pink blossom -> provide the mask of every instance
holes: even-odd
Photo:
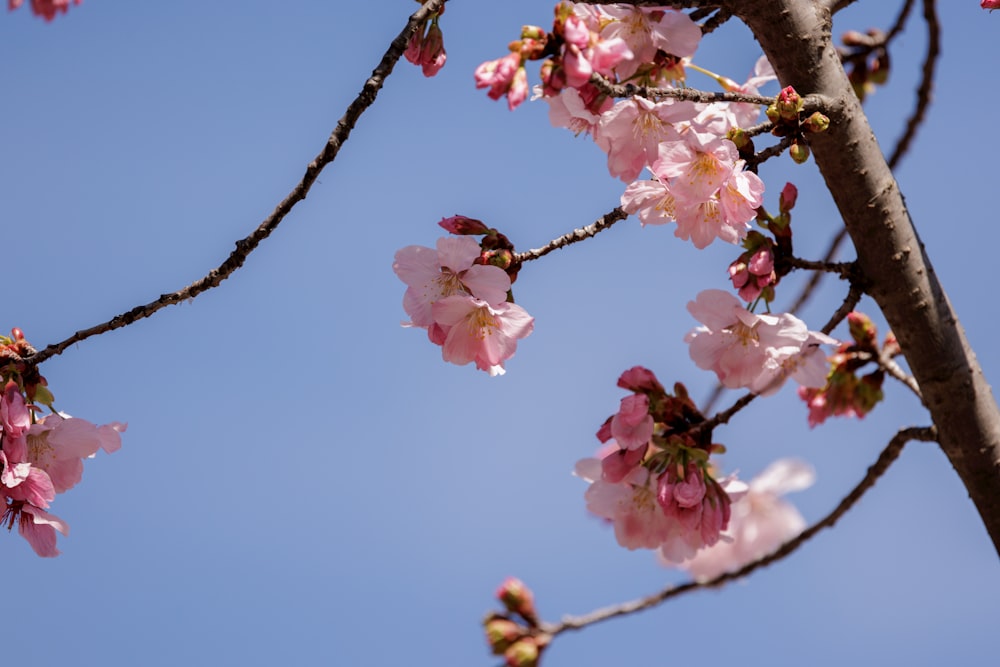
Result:
[[[620,410],[612,418],[610,426],[611,434],[623,449],[636,449],[645,446],[653,435],[654,425],[653,417],[649,413],[649,397],[643,394],[633,394],[622,399]]]
[[[65,13],[68,9],[70,5],[70,0],[31,0],[31,7],[34,14],[38,16],[42,16],[45,20],[50,21],[54,19],[59,12]],[[9,0],[8,5],[10,11],[18,8],[23,4],[23,0]],[[74,5],[82,4],[82,0],[71,0]]]
[[[591,98],[591,105],[595,102],[600,93],[591,85],[578,88],[564,88],[558,95],[543,97],[549,105],[549,119],[551,124],[556,127],[565,127],[577,135],[583,133],[592,134],[601,116],[593,112],[585,98],[585,94]],[[599,106],[599,111],[604,111],[611,107],[614,102],[604,96]]]
[[[808,330],[804,323],[790,314],[770,315],[757,315],[746,310],[734,296],[722,290],[705,290],[698,294],[696,300],[688,303],[688,311],[704,325],[691,331],[685,339],[690,345],[690,356],[700,368],[714,371],[723,385],[730,388],[747,388],[757,393],[768,394],[776,392],[786,377],[800,373],[812,360],[818,345],[826,342],[826,337]],[[810,380],[813,376],[807,372],[805,378]]]
[[[592,482],[585,495],[588,511],[613,523],[617,541],[622,546],[631,550],[640,548],[655,549],[669,539],[672,532],[679,529],[678,524],[663,513],[656,499],[656,477],[643,467],[633,468],[626,477],[615,483],[602,480],[600,462],[595,459],[586,459],[577,463],[575,473],[586,481]]]
[[[742,160],[737,160],[730,176],[719,190],[719,203],[723,217],[727,224],[743,226],[756,217],[756,212],[763,202],[764,183],[756,174],[742,169],[746,163]]]
[[[492,375],[503,374],[504,362],[515,354],[518,339],[528,336],[533,328],[533,318],[520,306],[507,302],[491,305],[487,302],[467,295],[447,296],[433,304],[433,319],[448,330],[442,352],[444,360],[460,365],[474,361],[479,369],[488,371]]]
[[[101,449],[110,454],[121,448],[121,434],[128,426],[117,421],[103,426],[97,426],[85,420],[56,414],[44,417],[31,427],[27,436],[28,460],[33,465],[45,471],[51,478],[56,493],[62,493],[76,485],[81,478],[83,470],[82,459],[92,457]]]
[[[56,546],[56,531],[68,536],[69,526],[65,522],[39,508],[27,503],[15,502],[7,506],[4,517],[10,527],[16,520],[19,524],[19,532],[28,542],[37,555],[41,557],[56,557],[60,552]]]
[[[421,246],[409,246],[396,252],[393,269],[397,275],[408,287],[404,295],[404,309],[411,318],[413,326],[429,327],[435,323],[432,307],[439,299],[458,294],[472,295],[490,304],[505,302],[511,279],[503,270],[493,266],[474,264],[481,254],[480,245],[469,236],[439,238],[436,250]]]
[[[419,60],[423,74],[427,77],[431,77],[437,74],[446,62],[446,54],[443,43],[443,35],[436,19],[432,22],[421,44],[419,54]]]
[[[675,195],[693,204],[706,200],[716,193],[731,176],[738,158],[737,148],[732,141],[692,129],[684,133],[681,140],[660,143],[657,160],[652,164],[652,171],[661,181],[675,179],[672,183]]]
[[[488,95],[491,99],[498,100],[508,93],[514,81],[515,76],[521,67],[521,55],[513,52],[494,61],[483,62],[475,71],[476,88],[489,88]]]
[[[981,8],[986,9],[992,10],[996,9],[1000,9],[1000,0],[981,0]]]
[[[682,477],[671,467],[658,479],[657,500],[665,515],[674,519],[682,529],[673,531],[670,538],[659,546],[661,557],[669,561],[680,561],[689,558],[700,549],[717,543],[723,530],[727,527],[730,516],[730,505],[746,491],[746,485],[732,477],[717,481],[706,474],[694,463],[689,463]]]
[[[626,213],[637,214],[642,225],[657,225],[676,221],[677,209],[677,202],[669,186],[658,180],[639,180],[628,185],[621,198],[621,206]]]
[[[692,102],[668,100],[656,103],[641,97],[635,97],[617,102],[611,109],[602,114],[595,135],[595,141],[608,155],[608,166],[610,174],[627,182],[635,180],[643,169],[659,159],[659,146],[664,141],[680,141],[681,137],[674,124],[692,119],[697,112]]]
[[[749,482],[749,489],[745,496],[732,504],[729,525],[724,539],[709,547],[699,551],[689,560],[678,565],[687,570],[697,579],[706,580],[735,570],[774,551],[785,542],[798,534],[805,528],[805,521],[795,507],[780,497],[785,494],[807,488],[813,484],[815,475],[811,467],[801,461],[782,459],[774,463]]]
[[[759,298],[764,288],[774,283],[777,279],[774,270],[774,255],[771,243],[764,243],[746,259],[747,252],[729,266],[730,277],[741,299],[749,303]]]
[[[616,71],[620,78],[625,79],[634,74],[639,65],[653,61],[658,50],[681,58],[693,56],[701,38],[701,30],[686,14],[670,9],[629,7],[624,5],[611,4],[600,6],[607,18],[602,22],[606,26],[600,31],[603,39],[622,39],[633,53],[633,57],[619,66]]]

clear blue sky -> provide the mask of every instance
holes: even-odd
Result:
[[[659,567],[649,553],[627,552],[584,510],[583,485],[569,471],[598,444],[593,434],[623,396],[614,384],[621,370],[641,363],[703,397],[714,381],[689,360],[682,336],[694,323],[683,307],[701,288],[723,287],[731,246],[698,252],[663,228],[640,229],[636,220],[524,268],[516,285],[517,301],[536,317],[535,329],[500,378],[443,363],[421,332],[401,328],[403,286],[390,271],[394,250],[409,244],[434,245],[439,218],[457,213],[484,219],[526,250],[589,222],[615,206],[624,185],[607,175],[602,154],[589,141],[550,127],[540,101],[511,113],[473,88],[472,69],[501,55],[524,23],[550,24],[549,3],[452,1],[442,20],[449,62],[434,80],[402,62],[331,168],[273,236],[220,288],[133,326],[79,344],[42,366],[61,409],[94,422],[129,421],[121,452],[89,462],[83,482],[52,506],[73,528],[57,560],[39,560],[17,534],[2,537],[8,629],[5,661],[38,665],[493,665],[478,625],[501,578],[515,573],[535,588],[542,616],[551,619],[651,592],[685,575]],[[0,80],[6,103],[0,131],[0,208],[6,233],[4,329],[18,325],[39,348],[194,281],[216,265],[293,187],[415,3],[103,2],[88,0],[49,25],[20,10],[0,17]],[[1000,581],[995,553],[958,479],[934,444],[915,443],[849,517],[784,562],[720,592],[698,593],[648,613],[558,639],[545,658],[547,667],[712,661],[758,665],[985,664],[995,653]],[[898,174],[916,223],[990,379],[1000,375],[994,265],[996,72],[991,52],[1000,22],[967,0],[943,3],[944,53],[928,124]],[[820,517],[857,481],[897,427],[928,423],[917,402],[898,386],[866,421],[834,421],[812,432],[790,386],[715,433],[730,448],[725,465],[749,478],[778,456],[804,457],[818,468],[817,486],[792,497],[810,522]],[[840,223],[814,169],[782,159],[761,169],[771,208],[786,179],[801,187],[794,221],[798,253],[816,259]],[[891,84],[871,98],[868,109],[884,146],[891,146],[909,109],[926,37],[916,15],[895,50]],[[703,42],[695,62],[742,80],[759,53],[746,32],[734,24]],[[897,3],[865,1],[844,12],[835,31],[887,25]],[[817,329],[845,294],[831,280],[803,317]]]

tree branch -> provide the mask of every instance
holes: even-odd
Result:
[[[770,554],[748,563],[737,570],[700,581],[692,581],[668,587],[657,593],[636,600],[599,609],[586,615],[565,617],[558,623],[540,625],[540,632],[553,637],[569,630],[578,630],[593,624],[652,608],[668,600],[696,590],[715,588],[749,575],[755,571],[787,557],[824,529],[833,527],[875,484],[897,458],[909,440],[932,441],[937,437],[934,427],[910,427],[901,430],[894,436],[862,479],[838,504],[831,512]]]
[[[521,263],[538,259],[553,251],[594,236],[619,221],[626,219],[628,215],[619,206],[589,225],[575,230],[551,241],[542,247],[515,254],[513,262]]]
[[[440,10],[447,0],[429,0],[412,15],[404,28],[394,40],[356,98],[347,108],[322,150],[307,167],[301,180],[266,219],[248,236],[236,242],[236,247],[224,262],[201,279],[178,291],[162,295],[154,301],[138,306],[103,323],[78,331],[65,340],[50,345],[25,360],[35,366],[62,352],[70,346],[91,337],[123,327],[150,316],[165,307],[191,299],[208,290],[217,286],[243,265],[250,253],[271,234],[296,204],[305,198],[324,167],[334,160],[363,112],[372,105],[383,84],[404,52],[413,33],[431,14]]]

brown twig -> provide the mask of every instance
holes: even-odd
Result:
[[[412,15],[404,28],[394,40],[354,101],[349,105],[321,151],[308,166],[301,180],[266,219],[248,236],[236,242],[236,247],[222,264],[194,283],[176,292],[162,295],[152,302],[138,306],[103,323],[78,331],[63,341],[49,345],[25,360],[36,365],[62,352],[70,346],[93,336],[123,327],[150,316],[165,307],[191,299],[208,290],[217,286],[243,265],[248,256],[262,241],[268,237],[297,203],[305,198],[324,167],[334,160],[363,112],[372,105],[386,78],[404,52],[413,33],[431,14],[440,10],[447,0],[429,0]]]
[[[825,334],[830,334],[847,316],[851,312],[856,308],[863,294],[863,290],[856,284],[852,283],[847,295],[839,308],[833,314],[826,324],[822,327],[820,331]]]
[[[729,582],[740,579],[793,553],[823,529],[833,527],[875,484],[898,457],[906,443],[911,440],[932,441],[936,439],[936,429],[932,427],[910,427],[897,432],[862,479],[840,502],[831,512],[770,554],[753,561],[734,571],[701,581],[691,581],[675,586],[670,586],[659,592],[636,600],[599,609],[586,615],[565,617],[558,623],[542,624],[539,631],[552,637],[570,630],[578,630],[593,624],[652,608],[670,599],[695,590],[717,588]]]
[[[706,91],[690,88],[651,88],[629,84],[613,84],[600,74],[594,72],[590,78],[590,82],[602,92],[613,97],[631,97],[637,95],[648,99],[657,98],[669,98],[700,103],[729,102],[755,104],[767,106],[774,103],[777,98],[733,92],[716,92]],[[817,106],[821,100],[808,95],[804,100],[808,107]]]
[[[592,237],[619,221],[626,219],[628,215],[619,206],[592,223],[582,228],[574,230],[551,241],[542,247],[515,254],[514,263],[522,263],[540,258],[555,250]]]

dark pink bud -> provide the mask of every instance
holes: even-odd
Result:
[[[450,233],[457,235],[483,235],[489,233],[489,227],[479,220],[460,215],[444,218],[437,224]]]

